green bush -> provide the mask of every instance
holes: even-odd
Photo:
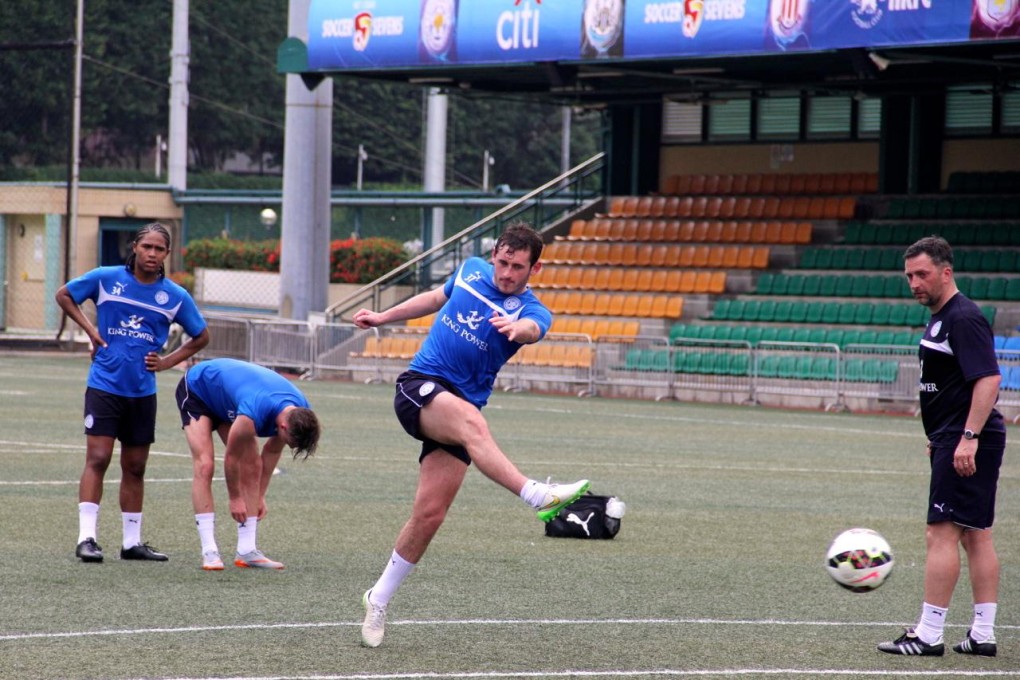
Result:
[[[369,283],[407,261],[408,257],[399,242],[385,238],[366,238],[357,240],[349,239],[332,241],[330,245],[330,283]],[[278,240],[244,241],[218,238],[191,241],[183,250],[185,270],[193,274],[195,267],[257,271],[279,272],[280,248]]]

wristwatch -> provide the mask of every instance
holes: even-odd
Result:
[[[964,429],[963,438],[967,440],[975,440],[979,439],[980,433],[976,433],[972,430],[968,429]]]

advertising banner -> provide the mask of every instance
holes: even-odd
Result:
[[[769,49],[792,50],[818,50],[857,47],[875,47],[932,43],[950,43],[967,41],[969,37],[972,0],[769,0],[769,21],[765,47]]]
[[[1020,0],[312,0],[309,15],[308,59],[311,70],[410,67],[433,64],[482,64],[739,55],[777,51],[800,51],[900,46],[1020,38]]]
[[[761,51],[767,5],[764,0],[627,0],[626,13],[626,56],[635,58],[683,55],[741,54]]]

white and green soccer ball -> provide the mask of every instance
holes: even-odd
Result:
[[[892,550],[888,542],[877,532],[867,528],[852,528],[841,533],[833,540],[826,554],[826,570],[838,585],[856,593],[868,592],[874,590],[883,584],[891,573],[894,563]]]

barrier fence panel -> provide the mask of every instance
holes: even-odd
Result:
[[[253,362],[267,367],[286,368],[304,373],[311,371],[313,364],[313,355],[315,344],[315,333],[310,324],[306,322],[275,320],[271,321],[254,320],[252,324],[251,348]]]
[[[746,341],[714,340],[704,340],[688,338],[676,338],[673,343],[670,364],[674,377],[672,397],[676,399],[691,399],[698,392],[704,391],[725,392],[744,396],[746,401],[753,402],[752,344]]]
[[[754,351],[752,393],[755,401],[765,394],[781,395],[800,400],[805,405],[810,405],[806,400],[820,399],[827,410],[844,407],[842,396],[842,374],[841,353],[838,345],[826,343],[805,343],[770,341],[760,341]]]
[[[578,333],[548,333],[541,342],[523,346],[512,358],[499,374],[498,383],[504,390],[511,391],[538,388],[554,391],[569,388],[580,396],[590,396],[594,394],[593,367],[595,361],[593,340],[590,335]]]
[[[1000,386],[998,406],[1014,410],[1020,407],[1020,350],[997,350],[996,352],[1002,377]],[[1012,418],[1015,423],[1020,418],[1020,412]]]
[[[847,344],[844,349],[844,395],[848,398],[859,398],[882,401],[917,402],[920,368],[916,346]]]
[[[246,318],[215,314],[204,312],[210,338],[209,342],[194,358],[198,360],[221,358],[232,358],[247,361],[251,360],[251,320]]]
[[[671,368],[672,353],[667,338],[660,336],[638,336],[600,336],[596,344],[596,357],[593,383],[595,392],[601,386],[615,395],[639,398],[653,397],[657,400],[671,398],[675,376]]]
[[[356,369],[364,370],[364,364],[355,364],[354,360],[362,356],[369,338],[374,338],[377,344],[379,336],[378,329],[361,330],[352,323],[325,323],[314,326],[314,348],[312,374],[314,378],[331,377],[344,377],[353,379]],[[368,382],[381,381],[382,375],[372,375],[364,378]],[[378,365],[374,364],[371,368],[378,374]]]

